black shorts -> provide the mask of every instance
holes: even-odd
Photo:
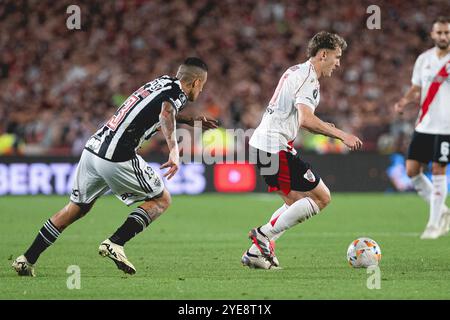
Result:
[[[443,135],[427,134],[414,131],[411,143],[409,147],[407,159],[415,160],[422,163],[437,162],[442,164],[446,164],[449,162],[450,140],[450,135]]]
[[[258,150],[257,165],[260,170],[260,174],[264,179],[269,188],[268,191],[271,192],[280,190],[287,195],[291,190],[305,192],[313,189],[319,184],[321,177],[313,171],[310,164],[301,160],[298,154],[294,155],[289,152],[281,151],[277,154],[271,154]],[[274,165],[278,169],[275,173],[267,174],[264,170]],[[275,161],[278,163],[273,163]]]

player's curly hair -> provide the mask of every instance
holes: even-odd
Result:
[[[321,31],[315,35],[309,42],[307,50],[308,58],[315,56],[320,49],[328,49],[333,50],[339,47],[343,50],[345,50],[347,46],[346,41],[339,35],[324,31]]]

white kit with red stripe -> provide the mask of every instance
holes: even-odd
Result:
[[[280,151],[288,151],[295,154],[295,150],[291,146],[297,135],[299,127],[298,118],[298,111],[295,105],[302,104],[308,106],[314,111],[318,105],[320,100],[320,88],[318,78],[310,59],[304,63],[292,66],[284,72],[279,82],[260,124],[256,129],[249,142],[251,146],[260,150],[271,153],[277,153]]]
[[[442,58],[438,58],[436,47],[426,51],[419,56],[415,64],[412,79],[412,84],[421,87],[421,98],[420,102],[421,108],[417,119],[415,131],[428,134],[450,135],[450,79],[449,75],[450,71],[450,52]]]

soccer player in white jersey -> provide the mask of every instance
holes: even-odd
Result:
[[[207,79],[207,65],[199,58],[189,58],[179,67],[176,77],[162,76],[144,85],[133,93],[107,122],[89,139],[81,156],[75,175],[72,193],[68,204],[45,222],[34,241],[25,253],[14,260],[12,267],[20,276],[35,276],[34,265],[43,251],[53,244],[64,229],[90,211],[96,200],[110,189],[127,206],[140,202],[139,206],[129,214],[126,220],[113,235],[101,243],[99,249],[100,255],[110,258],[119,269],[129,274],[134,274],[136,270],[132,263],[128,260],[124,252],[124,244],[141,232],[159,217],[170,206],[171,198],[161,178],[136,152],[144,141],[149,139],[160,130],[165,137],[169,150],[169,160],[160,167],[170,169],[163,175],[169,179],[175,175],[179,167],[179,152],[176,136],[176,121],[193,124],[193,118],[178,115],[188,101],[196,100]],[[205,129],[217,127],[215,120],[198,117]]]
[[[395,104],[395,109],[398,113],[402,114],[405,106],[413,102],[420,102],[420,109],[414,133],[409,148],[406,163],[407,174],[411,179],[415,189],[422,198],[430,205],[429,219],[425,230],[420,239],[435,239],[449,232],[450,212],[445,203],[447,195],[447,183],[446,170],[450,155],[450,20],[441,16],[434,21],[430,35],[434,42],[435,46],[421,54],[417,59],[414,66],[412,78],[412,85],[405,95]],[[432,177],[431,182],[423,172],[429,162],[432,162]]]
[[[279,262],[275,255],[271,243],[281,236],[283,232],[315,215],[325,208],[330,202],[330,191],[317,173],[312,171],[311,165],[303,161],[292,145],[300,127],[314,133],[339,139],[352,150],[358,150],[362,145],[361,140],[352,134],[347,133],[319,119],[314,113],[320,101],[319,84],[319,78],[323,76],[330,76],[335,68],[339,67],[342,52],[346,47],[346,41],[339,36],[328,32],[320,32],[311,39],[308,46],[308,61],[291,67],[283,74],[268,106],[260,124],[256,129],[249,142],[250,146],[255,152],[260,173],[269,187],[269,191],[274,191],[280,195],[284,202],[280,208],[274,212],[267,223],[250,231],[249,236],[253,244],[243,255],[241,261],[243,265],[253,268],[269,269],[275,267],[279,267]]]

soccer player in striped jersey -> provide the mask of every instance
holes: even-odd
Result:
[[[164,134],[169,150],[169,160],[160,167],[169,169],[164,175],[170,180],[179,169],[179,152],[176,136],[176,121],[193,124],[193,118],[180,116],[179,112],[184,108],[188,101],[195,101],[202,90],[207,80],[207,66],[200,58],[189,58],[179,67],[176,77],[162,76],[144,85],[130,95],[113,116],[87,141],[76,171],[69,203],[44,223],[34,241],[25,253],[17,258],[12,265],[17,273],[24,276],[35,276],[34,265],[42,252],[55,242],[62,231],[75,221],[88,213],[97,199],[110,189],[127,206],[140,202],[139,206],[131,212],[124,223],[107,239],[100,244],[99,251],[100,255],[111,258],[119,269],[129,274],[133,274],[137,271],[124,252],[124,245],[158,218],[170,206],[171,198],[161,178],[136,152],[140,147],[144,140],[149,139],[159,130]],[[198,117],[205,129],[217,127],[215,120]]]
[[[420,102],[421,108],[417,119],[414,133],[409,148],[406,163],[407,174],[411,179],[414,187],[420,196],[430,205],[428,223],[420,239],[435,239],[449,232],[450,218],[450,212],[445,203],[448,190],[446,171],[450,155],[450,24],[450,19],[440,17],[434,21],[430,35],[436,45],[422,54],[416,59],[412,77],[412,85],[405,95],[395,105],[395,109],[398,113],[402,114],[405,106],[413,102]],[[432,175],[431,182],[423,172],[430,161],[432,164]]]
[[[339,36],[328,32],[320,32],[311,39],[308,46],[308,61],[291,67],[283,74],[274,93],[260,124],[256,129],[249,142],[250,146],[256,150],[257,158],[257,164],[270,192],[275,192],[280,195],[284,202],[282,206],[272,214],[268,222],[250,231],[249,236],[253,244],[244,254],[241,259],[243,265],[253,268],[269,269],[275,267],[279,267],[279,262],[274,253],[271,242],[276,240],[287,230],[317,214],[330,203],[330,191],[320,177],[307,162],[303,161],[292,145],[300,128],[316,133],[339,139],[352,150],[358,150],[362,145],[361,139],[319,119],[314,113],[319,104],[320,96],[319,78],[323,76],[330,76],[335,68],[339,67],[342,52],[346,47],[346,41]]]

